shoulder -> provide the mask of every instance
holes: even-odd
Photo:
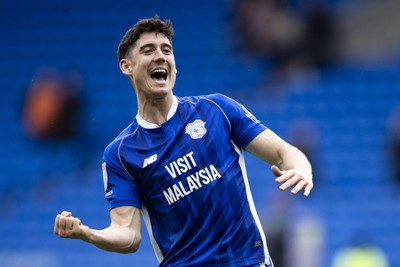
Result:
[[[219,93],[214,93],[216,94],[202,95],[194,96],[178,97],[179,101],[185,103],[183,102],[191,103],[196,105],[199,104],[203,104],[207,103],[216,106],[223,106],[235,102],[234,100],[227,96]]]
[[[243,106],[231,98],[223,94],[216,93],[214,94],[193,96],[178,98],[179,101],[185,102],[195,106],[201,109],[206,109],[208,113],[213,113],[214,116],[217,112],[218,113],[222,114],[225,118],[229,120],[229,118],[238,114],[243,111]]]
[[[103,156],[105,160],[108,158],[114,158],[119,156],[119,151],[121,146],[126,138],[133,134],[136,130],[137,128],[137,124],[135,123],[131,123],[131,124],[119,133],[117,137],[106,146]]]

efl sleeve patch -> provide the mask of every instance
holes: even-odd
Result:
[[[106,162],[103,162],[102,165],[102,171],[103,177],[104,189],[106,192],[108,185],[108,176],[107,171]]]

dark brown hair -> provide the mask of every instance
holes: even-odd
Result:
[[[172,22],[169,20],[164,21],[160,20],[159,16],[155,16],[152,18],[142,19],[139,21],[132,27],[127,31],[121,40],[118,47],[118,57],[119,61],[124,58],[128,55],[131,48],[133,48],[136,42],[140,37],[142,33],[148,32],[152,32],[161,33],[165,35],[172,44],[172,38],[174,35],[174,30],[172,26]]]

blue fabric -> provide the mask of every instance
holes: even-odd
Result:
[[[117,137],[106,149],[104,154],[106,190],[106,196],[112,208],[125,205],[141,208],[144,219],[154,241],[153,245],[161,266],[245,266],[265,261],[268,256],[264,236],[250,196],[241,148],[245,147],[256,136],[266,129],[254,116],[241,105],[228,97],[216,93],[216,95],[178,98],[179,103],[175,114],[160,127],[153,129],[142,128],[136,120]]]

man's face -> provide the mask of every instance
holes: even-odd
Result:
[[[137,93],[145,95],[158,97],[166,95],[171,92],[174,86],[176,78],[176,66],[171,43],[165,35],[161,33],[150,32],[142,33],[127,57],[127,63],[131,70],[129,74],[132,78],[133,85]]]

